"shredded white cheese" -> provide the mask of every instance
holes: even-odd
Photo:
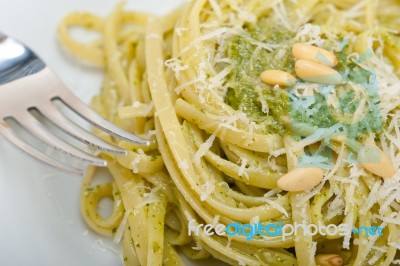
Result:
[[[276,201],[265,198],[263,198],[263,202],[264,201],[270,205],[272,207],[283,214],[287,217],[289,217],[289,215],[285,209],[284,210],[283,206],[276,202]]]
[[[349,249],[350,247],[350,241],[352,232],[349,230],[351,232],[347,232],[344,237],[343,242],[342,248],[343,247],[345,249]],[[350,213],[348,216],[348,224],[352,225],[354,222],[354,217],[353,213]]]
[[[212,223],[212,224],[214,227],[218,224],[220,217],[221,216],[218,215],[214,216]]]
[[[288,17],[286,9],[284,4],[282,0],[277,0],[273,2],[272,8],[273,10],[275,15],[278,17],[279,21],[284,27],[290,31],[292,31],[292,27],[289,23],[290,19]]]
[[[213,181],[209,180],[206,180],[208,181],[201,186],[202,194],[200,196],[201,201],[205,201],[208,197],[208,196],[212,194],[215,189],[215,185]]]
[[[370,192],[370,194],[369,194],[365,204],[361,210],[360,209],[360,214],[366,214],[366,213],[377,201],[377,195],[376,195],[381,185],[381,180],[380,182],[379,180],[375,182],[373,187]]]
[[[256,224],[260,221],[260,217],[259,216],[255,216],[250,219],[250,224]]]
[[[215,131],[199,148],[195,154],[193,158],[194,162],[197,166],[200,166],[200,161],[201,157],[203,157],[211,147],[216,137],[217,131]]]
[[[196,246],[192,247],[193,250],[195,250],[199,251],[203,249],[203,247],[200,242],[201,241],[195,241]]]
[[[182,61],[176,58],[173,58],[166,60],[164,64],[166,65],[165,66],[169,68],[175,73],[175,76],[178,80],[180,77],[180,72],[185,70],[189,68],[189,66],[187,65],[182,65]]]
[[[221,9],[216,0],[208,0],[210,4],[210,5],[215,12],[215,13],[219,18],[222,14],[222,13]]]
[[[184,32],[190,31],[189,30],[188,28],[180,27],[176,27],[175,29],[175,33],[176,32],[178,36],[182,36]]]
[[[115,234],[113,241],[115,243],[120,243],[120,242],[122,239],[123,234],[126,226],[128,217],[132,212],[133,211],[129,210],[127,212],[126,210],[123,218]]]
[[[316,254],[317,248],[317,242],[315,242],[313,241],[311,245],[310,251],[309,255],[310,261],[313,261]]]
[[[241,158],[241,165],[238,171],[238,175],[241,176],[243,176],[245,174],[245,170],[248,162],[248,159],[246,158]]]

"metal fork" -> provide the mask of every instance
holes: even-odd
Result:
[[[22,139],[10,126],[9,119],[13,120],[45,144],[66,154],[90,164],[101,166],[107,166],[106,161],[79,149],[55,136],[31,113],[36,111],[47,120],[69,135],[82,142],[96,148],[110,153],[121,154],[126,154],[125,150],[104,141],[85,130],[63,115],[55,104],[54,100],[59,100],[67,107],[93,125],[106,132],[121,139],[140,145],[146,146],[150,144],[149,140],[142,139],[119,128],[104,119],[87,106],[66,87],[60,80],[32,50],[20,42],[0,32],[0,134],[19,148],[36,158],[52,166],[71,172],[82,172],[79,169],[65,165],[51,158]]]

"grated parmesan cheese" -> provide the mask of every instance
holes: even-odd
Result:
[[[214,227],[218,224],[220,217],[220,215],[215,215],[217,216],[214,216],[212,223],[212,224]]]
[[[176,58],[172,58],[165,61],[164,65],[169,68],[174,72],[176,78],[179,79],[180,77],[180,72],[185,70],[189,68],[189,66],[187,65],[182,65],[182,61]]]
[[[313,261],[316,254],[317,248],[317,242],[315,242],[313,241],[311,245],[310,251],[309,255],[310,261]]]
[[[248,159],[246,158],[241,158],[241,165],[238,171],[238,175],[241,176],[245,175],[247,178],[248,176],[245,172],[246,167],[248,162]]]
[[[350,244],[351,234],[352,234],[351,230],[348,230],[344,236],[343,241],[342,247],[345,249],[349,249],[350,248]],[[354,223],[354,217],[353,213],[351,213],[347,216],[348,222],[348,224],[353,225]]]
[[[334,217],[342,214],[344,210],[344,202],[340,194],[337,194],[335,198],[328,204],[328,211],[326,217],[328,220],[333,218]]]
[[[292,27],[289,23],[290,20],[289,20],[287,12],[284,4],[282,0],[277,0],[273,3],[272,8],[273,10],[275,15],[277,16],[281,24],[287,29],[291,31],[292,31]]]
[[[205,201],[208,197],[208,196],[212,194],[215,189],[215,186],[213,181],[209,180],[206,180],[208,181],[201,186],[202,194],[200,196],[201,201]]]
[[[367,241],[369,240],[365,239],[356,238],[355,240],[354,238],[353,244],[356,245],[365,245],[369,242]]]
[[[131,168],[133,173],[139,173],[139,170],[138,165],[140,162],[141,161],[140,156],[136,156],[131,162],[130,164],[130,168]]]
[[[301,42],[318,46],[322,46],[324,43],[323,38],[322,40],[320,36],[321,32],[321,28],[319,26],[311,24],[305,24],[304,26],[300,27],[294,39],[299,42]]]
[[[342,13],[344,17],[349,19],[350,18],[356,18],[363,15],[364,14],[363,10],[367,4],[368,2],[368,0],[362,0],[364,1],[360,1],[356,4],[350,8],[343,12]]]
[[[197,250],[198,251],[203,250],[203,246],[201,245],[200,241],[195,241],[196,246],[192,247],[193,250]]]
[[[175,33],[176,32],[178,36],[182,36],[184,32],[189,31],[189,29],[184,27],[176,27],[175,29]]]
[[[127,211],[126,210],[123,218],[115,234],[113,241],[115,243],[120,243],[122,239],[123,235],[127,222],[128,216],[133,212],[130,210]]]
[[[230,237],[226,238],[228,239],[226,244],[226,248],[230,248],[231,244],[231,238]]]
[[[273,200],[267,199],[269,198],[263,198],[263,202],[264,201],[268,204],[275,209],[280,212],[287,217],[289,217],[289,215],[285,209],[284,209],[282,205],[281,205],[277,202]],[[263,196],[265,197],[265,195]]]
[[[250,219],[250,224],[257,224],[260,220],[259,216],[255,216]]]
[[[203,157],[211,147],[216,137],[217,131],[215,131],[199,148],[196,152],[193,158],[194,162],[197,166],[200,166],[200,161],[201,157]]]
[[[371,189],[370,194],[369,194],[365,204],[361,210],[360,209],[360,214],[366,214],[366,212],[377,202],[377,198],[376,195],[381,185],[381,180],[380,182],[379,180],[375,182],[373,188]]]
[[[218,16],[216,17],[220,17],[222,14],[221,8],[220,7],[216,1],[217,0],[208,0],[210,4],[210,5],[215,12],[215,14]]]

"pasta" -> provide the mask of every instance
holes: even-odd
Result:
[[[66,16],[59,25],[58,36],[62,47],[85,62],[104,69],[104,80],[100,93],[92,99],[91,106],[101,115],[129,132],[155,140],[149,147],[143,147],[113,138],[98,130],[92,129],[97,136],[128,150],[128,156],[101,154],[108,162],[108,170],[113,178],[110,183],[93,186],[92,181],[96,176],[94,167],[89,168],[81,191],[81,212],[88,225],[99,234],[110,236],[122,244],[124,265],[184,265],[179,252],[195,260],[211,257],[235,265],[400,265],[400,159],[400,133],[399,129],[400,107],[400,3],[394,0],[293,0],[194,0],[164,17],[124,10],[122,2],[104,19],[93,14],[76,12]],[[310,224],[325,226],[346,224],[353,228],[379,228],[381,234],[355,234],[351,231],[342,235],[306,234],[304,228],[286,237],[256,234],[249,237],[250,226],[239,234],[208,234],[206,230],[191,230],[202,225],[221,225],[228,226],[235,224],[281,225]],[[291,47],[297,43],[332,51],[338,62],[329,61],[330,71],[346,81],[338,84],[319,84],[298,74],[296,58],[292,56]],[[285,174],[298,167],[323,169],[317,185],[303,191],[285,191],[279,183]],[[293,86],[266,84],[259,77],[264,70],[280,70],[300,77]],[[89,43],[84,43],[72,38],[70,27],[80,27],[100,33],[100,39]],[[105,218],[98,213],[98,201],[108,196],[114,200],[113,214]],[[372,154],[367,148],[372,146],[380,164],[360,160]]]

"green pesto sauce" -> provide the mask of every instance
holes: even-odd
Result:
[[[257,25],[249,26],[245,29],[249,36],[239,36],[233,37],[227,45],[226,56],[234,62],[235,66],[233,70],[227,78],[227,90],[224,101],[234,109],[242,111],[253,121],[262,127],[265,133],[276,133],[282,135],[287,134],[288,130],[282,122],[282,118],[289,118],[291,123],[301,123],[312,127],[327,128],[340,123],[347,136],[353,139],[359,139],[371,132],[380,132],[382,128],[382,121],[379,110],[379,98],[375,75],[373,71],[368,71],[361,68],[354,62],[349,59],[348,55],[354,52],[347,42],[343,41],[341,51],[336,53],[339,62],[335,69],[340,72],[346,82],[352,82],[362,86],[367,91],[369,104],[368,112],[361,121],[350,124],[343,123],[334,113],[338,111],[343,114],[352,115],[356,110],[360,103],[353,90],[345,85],[335,85],[339,102],[339,110],[334,110],[328,105],[327,86],[321,84],[314,96],[295,96],[292,88],[274,89],[261,81],[260,75],[263,71],[272,69],[281,70],[294,74],[294,60],[292,56],[291,49],[294,39],[294,34],[272,23],[266,18],[259,20]],[[255,56],[257,45],[250,41],[249,35],[253,40],[277,46],[271,51],[261,48]],[[366,54],[360,56],[360,60],[371,55]],[[267,110],[263,109],[263,100],[267,106]],[[225,67],[222,63],[221,69]]]
[[[285,130],[284,126],[279,122],[281,116],[287,116],[288,112],[288,99],[283,90],[272,91],[271,87],[261,82],[260,75],[263,71],[271,69],[279,69],[293,73],[293,69],[294,63],[290,51],[289,41],[293,38],[293,34],[284,29],[268,24],[268,20],[261,20],[258,25],[246,29],[250,37],[258,41],[270,44],[282,44],[281,48],[270,51],[265,49],[261,49],[256,56],[253,56],[257,46],[244,36],[239,36],[232,39],[227,47],[227,57],[231,59],[235,62],[235,68],[227,78],[228,89],[225,98],[225,103],[229,105],[236,110],[243,111],[251,120],[263,125],[266,133],[275,133],[284,134]],[[260,91],[268,107],[268,113],[263,111],[259,91]],[[277,53],[282,49],[286,51],[283,57],[277,60]]]
[[[363,87],[368,95],[368,111],[360,121],[347,123],[342,121],[339,117],[337,117],[328,104],[327,97],[322,92],[310,97],[302,97],[298,98],[290,97],[290,106],[289,110],[291,123],[303,123],[314,127],[323,128],[328,128],[340,123],[345,131],[347,136],[352,139],[362,140],[371,132],[377,133],[381,132],[383,124],[379,109],[379,105],[380,101],[378,93],[378,89],[374,72],[363,69],[353,62],[349,60],[339,60],[338,70],[343,69],[342,74],[346,83],[334,86],[339,102],[339,106],[338,111],[345,115],[352,116],[359,106],[361,99],[357,97],[354,91],[347,83],[352,82]],[[324,86],[321,85],[319,89],[323,92]],[[343,56],[338,56],[338,58],[343,58]]]
[[[298,108],[291,108],[290,113],[290,118],[291,122],[295,122],[308,124],[316,127],[323,128],[329,127],[337,123],[336,121],[331,113],[329,108],[325,101],[325,99],[322,95],[318,94],[314,96],[315,102],[309,106],[305,107],[304,109],[299,106],[295,106]],[[316,110],[311,115],[305,111],[307,110],[311,110]]]

